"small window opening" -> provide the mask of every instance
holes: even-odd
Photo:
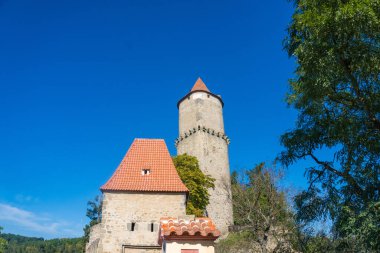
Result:
[[[135,222],[132,222],[131,225],[131,231],[134,231],[135,229]]]
[[[210,98],[210,95],[208,93],[207,97]]]
[[[150,169],[142,169],[141,174],[144,175],[149,175],[150,173]]]
[[[154,233],[154,223],[151,223],[150,229],[152,233],[153,231]]]

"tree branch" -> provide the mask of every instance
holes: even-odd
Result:
[[[332,167],[329,163],[324,161],[320,161],[316,156],[311,153],[309,153],[309,156],[318,164],[323,166],[324,168],[338,176],[339,176],[346,180],[347,183],[353,187],[357,195],[362,196],[365,200],[366,198],[364,191],[352,176],[348,173],[350,171],[349,170],[344,172],[344,173],[337,170]]]

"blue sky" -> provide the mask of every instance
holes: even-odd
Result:
[[[110,177],[135,137],[144,138],[164,138],[171,153],[175,154],[174,140],[178,133],[177,101],[188,92],[199,75],[213,93],[222,94],[225,104],[224,112],[226,132],[231,137],[230,154],[231,169],[249,168],[262,161],[272,161],[282,149],[279,143],[280,134],[293,127],[297,113],[286,105],[287,80],[293,76],[295,64],[281,48],[292,11],[292,5],[285,0],[254,1],[250,0],[232,1],[180,1],[158,0],[100,1],[96,0],[40,1],[0,0],[0,225],[8,232],[49,238],[80,236],[87,220],[85,216],[86,202],[99,193],[99,187]],[[287,169],[284,183],[298,189],[305,187],[302,163]]]

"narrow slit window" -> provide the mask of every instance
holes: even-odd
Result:
[[[144,175],[149,175],[150,173],[150,169],[142,169],[141,174]]]
[[[132,222],[131,225],[131,231],[134,231],[135,229],[135,222]]]
[[[154,223],[149,224],[152,225],[150,227],[150,231],[153,232],[154,232]]]

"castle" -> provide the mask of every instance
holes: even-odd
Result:
[[[225,236],[228,232],[228,226],[232,225],[233,219],[230,186],[230,175],[228,153],[229,138],[225,135],[223,117],[223,101],[221,97],[210,92],[203,81],[199,78],[189,93],[179,100],[177,105],[179,112],[179,136],[175,142],[178,154],[187,154],[197,157],[201,170],[215,179],[215,188],[210,190],[210,203],[206,209],[207,218],[190,219],[186,215],[186,202],[188,194],[188,190],[178,175],[164,140],[158,139],[135,139],[122,161],[112,176],[101,188],[103,196],[102,222],[91,228],[90,239],[86,249],[86,253],[143,252],[158,252],[165,251],[166,245],[162,246],[162,240],[169,240],[181,239],[190,245],[188,241],[195,237],[202,242],[199,248],[203,247],[204,251],[177,251],[181,252],[213,252],[212,242],[221,234]],[[178,242],[173,248],[180,248]]]

